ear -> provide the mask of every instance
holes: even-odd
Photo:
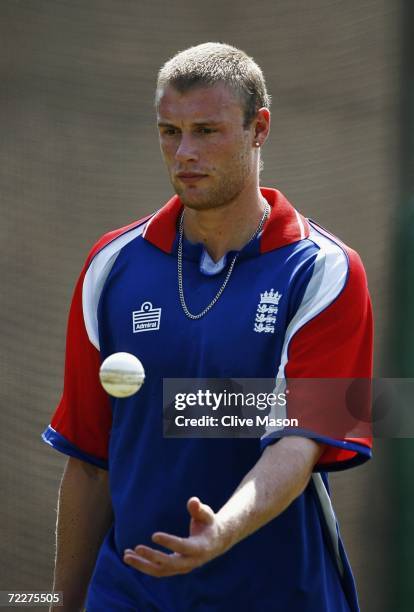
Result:
[[[265,107],[258,109],[255,120],[253,122],[253,147],[261,147],[266,141],[270,131],[271,118],[269,109]]]

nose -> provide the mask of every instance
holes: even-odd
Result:
[[[198,154],[195,141],[190,135],[182,134],[175,156],[177,161],[181,163],[191,161],[198,161]]]

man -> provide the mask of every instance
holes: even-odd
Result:
[[[269,431],[260,439],[175,439],[163,437],[162,378],[263,378],[278,379],[370,377],[371,373],[372,318],[364,271],[358,255],[297,212],[277,189],[259,189],[260,149],[268,137],[270,124],[269,99],[260,68],[241,51],[227,45],[208,43],[181,52],[162,67],[157,82],[156,107],[161,149],[176,195],[155,214],[103,237],[90,253],[75,290],[69,320],[63,397],[43,439],[70,457],[61,484],[58,514],[55,589],[64,592],[64,610],[80,610],[87,592],[87,610],[130,610],[172,612],[208,611],[341,612],[358,610],[353,580],[330,507],[325,478],[311,477],[312,472],[346,468],[370,457],[370,441],[317,435],[276,437]],[[148,374],[140,393],[125,400],[109,399],[99,385],[98,370],[103,358],[122,350],[138,355]],[[144,330],[134,323],[134,316],[148,312],[157,319],[157,326]]]

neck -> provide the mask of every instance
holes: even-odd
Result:
[[[198,210],[186,207],[184,217],[184,233],[189,241],[202,243],[214,261],[221,259],[228,251],[239,250],[248,242],[260,223],[264,210],[264,202],[258,187],[249,193],[241,194],[222,206],[205,210]]]

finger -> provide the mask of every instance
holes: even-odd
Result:
[[[153,534],[152,539],[155,543],[182,555],[187,556],[197,554],[199,547],[197,546],[187,538],[182,538],[169,534],[161,532],[157,532]]]
[[[189,512],[193,519],[206,524],[211,524],[214,519],[214,513],[212,509],[208,505],[204,504],[197,497],[193,497],[188,500],[187,507]]]
[[[123,561],[128,565],[132,567],[137,570],[149,575],[156,577],[161,577],[164,575],[161,567],[139,556],[132,551],[125,551]]]
[[[140,557],[145,559],[155,564],[161,565],[166,562],[172,556],[162,552],[151,548],[144,545],[138,545],[135,549],[135,553]]]
[[[189,499],[187,503],[187,508],[190,513],[191,514],[195,512],[198,512],[200,507],[201,507],[201,500],[197,497],[194,496]]]
[[[125,551],[124,558],[124,562],[136,569],[142,572],[155,577],[164,577],[187,573],[196,567],[196,564],[191,560],[176,554],[170,555],[166,555],[162,558],[154,557],[157,561],[153,561],[148,558],[144,558],[144,555],[153,556],[147,550],[143,553],[139,555],[133,551]],[[151,551],[155,552],[159,551]]]

